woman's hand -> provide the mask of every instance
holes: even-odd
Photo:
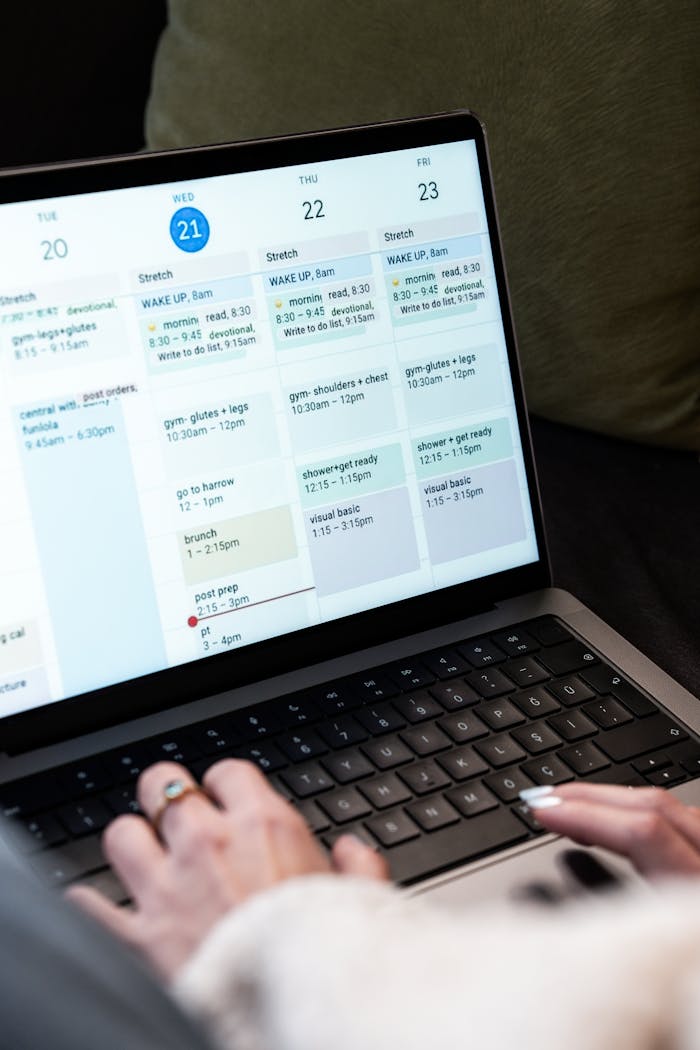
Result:
[[[635,788],[574,782],[547,789],[524,791],[521,795],[547,830],[567,836],[580,844],[600,846],[626,857],[640,873],[651,878],[700,875],[700,808],[685,805],[670,793],[660,788]]]
[[[263,774],[250,762],[229,759],[217,763],[204,774],[203,791],[191,791],[162,809],[165,785],[176,780],[195,786],[192,776],[180,765],[162,762],[144,771],[138,782],[138,800],[147,819],[133,815],[120,816],[108,826],[102,841],[105,855],[132,897],[136,910],[120,909],[90,887],[74,887],[67,896],[139,951],[167,978],[172,978],[220,918],[247,898],[286,879],[307,874],[335,872],[387,879],[386,864],[372,849],[349,835],[336,841],[330,861],[308,829],[301,815],[268,784]],[[149,821],[159,820],[159,835]]]

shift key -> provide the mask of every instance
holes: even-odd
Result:
[[[659,714],[632,724],[621,726],[599,735],[594,741],[605,754],[615,761],[622,762],[651,751],[660,749],[688,738],[688,734],[684,729],[665,716]]]
[[[392,878],[399,883],[408,884],[461,863],[465,863],[493,850],[507,847],[528,837],[527,829],[509,811],[503,809],[482,814],[387,850],[385,857],[389,864]]]

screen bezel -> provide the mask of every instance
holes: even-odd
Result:
[[[484,127],[474,113],[466,110],[381,124],[239,143],[117,157],[0,173],[0,203],[20,202],[225,175],[468,140],[475,142],[480,170],[497,285],[539,557],[533,563],[261,641],[233,651],[210,656],[87,693],[57,701],[0,719],[0,748],[10,754],[67,739],[293,670],[470,616],[493,606],[495,602],[551,585],[551,578],[539,495],[494,197]]]

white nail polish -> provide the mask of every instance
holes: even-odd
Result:
[[[561,805],[563,801],[561,797],[553,795],[543,797],[533,798],[527,801],[528,807],[532,810],[538,810],[548,808],[552,808]]]
[[[532,799],[548,795],[553,791],[553,787],[550,785],[543,785],[521,790],[518,795],[523,801],[528,802]]]

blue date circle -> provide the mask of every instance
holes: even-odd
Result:
[[[185,252],[192,253],[202,250],[208,242],[210,234],[210,228],[207,218],[200,210],[190,207],[184,207],[175,212],[170,221],[170,236],[177,247]]]

